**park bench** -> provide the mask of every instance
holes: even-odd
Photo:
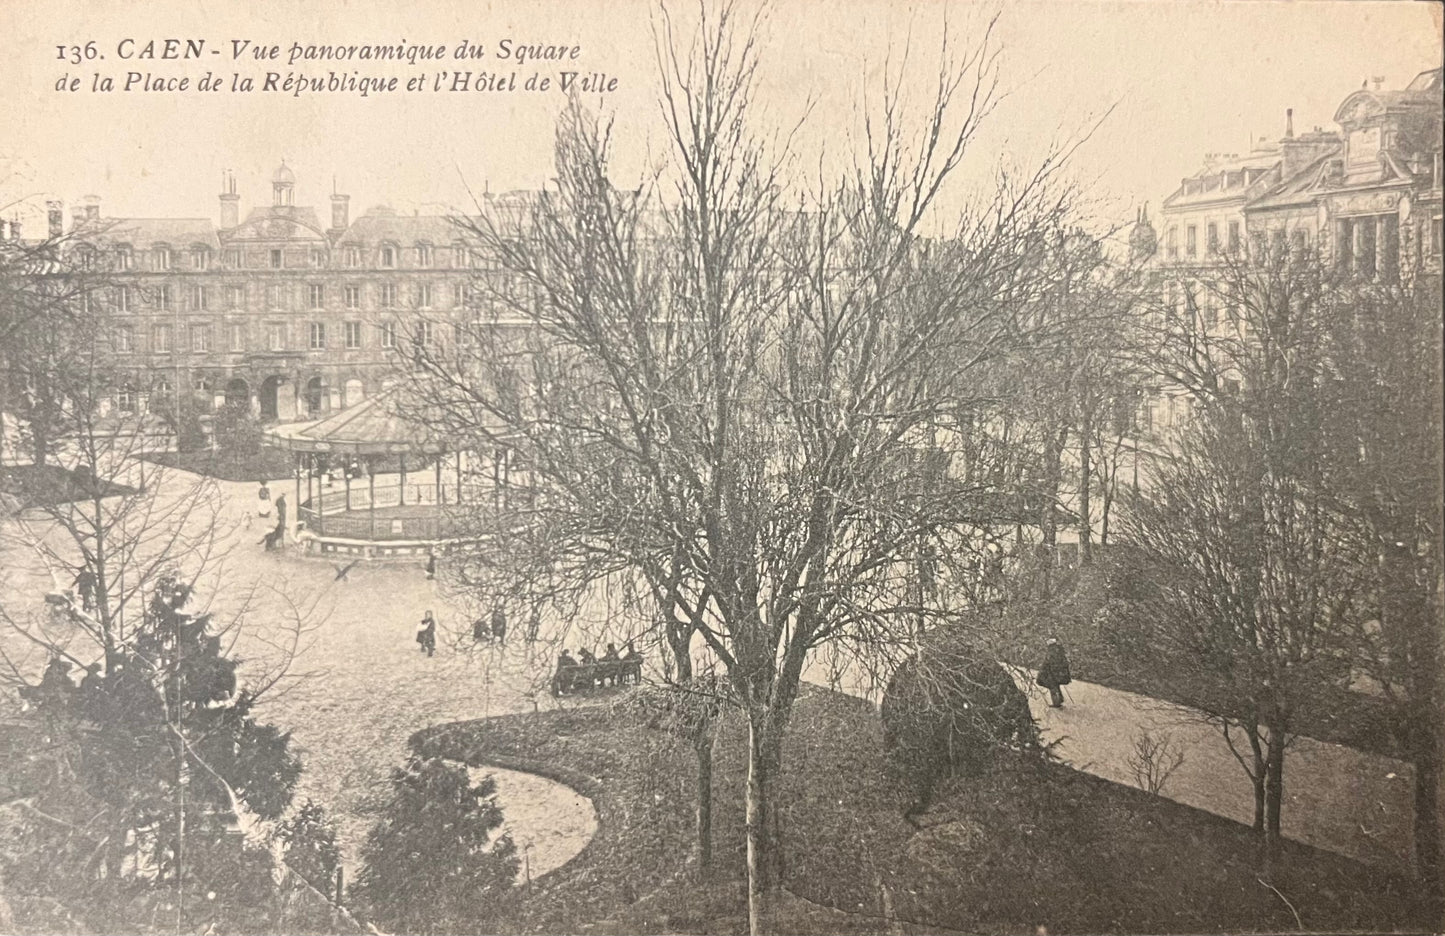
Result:
[[[601,689],[640,683],[643,657],[639,655],[615,660],[600,660],[590,663],[579,663],[569,666],[559,666],[553,675],[551,691],[554,696],[569,694],[585,694]]]

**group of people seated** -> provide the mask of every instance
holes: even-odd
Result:
[[[599,658],[586,648],[579,648],[577,658],[573,658],[570,652],[564,649],[559,656],[552,686],[553,696],[579,691],[590,691],[595,688],[640,683],[643,656],[635,650],[632,641],[627,641],[625,653],[619,654],[614,643],[608,643],[604,654]]]

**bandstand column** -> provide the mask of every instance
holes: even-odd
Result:
[[[462,504],[462,456],[459,450],[455,455],[456,477],[456,485],[457,489],[456,496],[456,500],[458,504]]]
[[[295,453],[295,503],[296,501],[295,514],[296,519],[299,523],[300,517],[300,511],[302,504],[300,483],[303,469],[301,453]]]
[[[405,489],[406,477],[405,452],[399,454],[400,477],[399,492],[399,506],[405,506]]]
[[[373,542],[375,541],[375,520],[374,471],[375,463],[368,460],[367,465],[368,476],[369,508],[370,537]]]
[[[435,468],[434,473],[438,505],[445,505],[445,499],[442,484],[442,460],[441,453],[438,453],[435,463]]]
[[[350,488],[351,478],[348,464],[343,470],[345,482],[345,502],[346,510],[350,512],[351,506],[351,493]]]

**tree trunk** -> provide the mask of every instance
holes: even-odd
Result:
[[[1257,724],[1249,724],[1244,727],[1251,747],[1253,762],[1251,778],[1254,796],[1254,817],[1252,827],[1253,832],[1258,835],[1263,835],[1265,824],[1265,804],[1266,800],[1265,785],[1266,765]]]
[[[772,843],[768,841],[767,815],[768,799],[768,783],[765,775],[761,714],[749,712],[749,743],[746,797],[746,810],[748,901],[748,921],[750,936],[761,936],[768,931],[768,904],[770,895],[766,877]]]
[[[1092,560],[1092,512],[1091,495],[1092,479],[1091,450],[1092,430],[1091,421],[1086,413],[1081,427],[1080,436],[1080,457],[1081,469],[1080,473],[1079,518],[1079,526],[1080,564],[1089,564]]]
[[[1268,730],[1265,781],[1265,833],[1266,867],[1272,870],[1278,855],[1281,836],[1281,823],[1284,756],[1286,737],[1286,730],[1278,725],[1269,725]]]
[[[696,868],[700,875],[710,867],[712,855],[712,799],[713,745],[715,734],[710,725],[695,744],[697,777],[696,826],[696,840],[695,844]]]

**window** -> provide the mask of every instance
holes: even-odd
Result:
[[[1273,257],[1278,259],[1283,257],[1285,253],[1287,244],[1286,237],[1286,231],[1282,228],[1276,228],[1270,232],[1270,250]]]
[[[113,334],[113,348],[116,352],[127,353],[133,351],[134,341],[134,328],[129,325],[121,325],[116,328]]]
[[[468,288],[466,283],[462,282],[453,283],[453,308],[465,308],[468,296]]]
[[[152,341],[152,350],[157,353],[169,353],[172,349],[172,327],[167,323],[153,326]]]
[[[129,286],[120,286],[115,289],[114,295],[115,299],[115,311],[121,313],[127,313],[131,311],[131,295]]]
[[[1294,252],[1297,257],[1303,258],[1308,249],[1308,237],[1307,232],[1303,229],[1297,229],[1292,232],[1292,247]]]
[[[156,245],[153,249],[153,268],[158,271],[165,271],[171,269],[171,252],[169,247],[165,245]]]
[[[394,308],[396,304],[396,288],[395,284],[385,283],[380,285],[379,290],[379,305],[381,308],[388,309]]]
[[[202,353],[209,352],[211,347],[211,326],[204,324],[192,324],[190,328],[190,344],[192,352]]]
[[[118,391],[116,398],[116,405],[118,410],[124,413],[134,413],[136,405],[135,391],[130,388],[123,388]]]
[[[238,249],[230,249],[225,252],[224,259],[225,265],[232,268],[241,268],[243,264],[242,260],[243,256],[242,251]]]
[[[89,271],[94,269],[96,260],[95,255],[95,250],[88,246],[82,246],[77,253],[80,268],[85,271]]]
[[[1186,228],[1186,255],[1192,258],[1197,256],[1197,227],[1189,224]]]
[[[1227,236],[1228,251],[1232,254],[1237,253],[1241,246],[1240,223],[1237,221],[1230,221],[1228,224],[1228,232]]]
[[[115,248],[116,262],[116,268],[119,270],[130,270],[132,267],[133,259],[132,248],[128,245],[119,245]]]
[[[432,304],[432,284],[418,284],[416,291],[417,306],[420,308],[431,308]]]
[[[268,337],[268,348],[272,351],[281,351],[285,350],[286,343],[285,338],[285,325],[282,323],[274,323],[268,323],[267,329]]]
[[[226,301],[228,308],[235,309],[241,308],[244,304],[245,289],[244,285],[233,285],[225,286],[226,294]]]
[[[380,343],[382,348],[394,348],[396,344],[396,326],[394,322],[387,322],[380,325]]]
[[[164,284],[157,287],[156,300],[156,308],[163,311],[169,311],[173,308],[173,304],[171,288],[170,284]]]
[[[431,346],[433,339],[433,323],[429,322],[421,322],[418,327],[417,332],[417,340],[419,345],[424,346]]]
[[[344,303],[346,308],[351,309],[358,309],[360,306],[360,287],[353,285],[344,286]]]
[[[352,321],[348,321],[344,323],[344,345],[346,349],[357,349],[361,347],[361,336],[362,330],[360,322]]]
[[[308,289],[309,301],[310,308],[315,309],[320,309],[324,308],[324,286],[320,284],[311,284]]]
[[[311,262],[312,266],[319,269],[326,267],[327,263],[326,250],[319,248],[313,248],[311,252]]]
[[[173,386],[168,376],[162,375],[157,377],[151,389],[147,399],[147,409],[153,413],[159,413],[164,411],[168,403],[172,403]]]
[[[325,350],[325,328],[324,323],[314,322],[309,324],[309,348],[312,350]]]
[[[282,309],[284,306],[284,287],[280,284],[271,284],[267,286],[267,307],[271,309]]]
[[[471,257],[470,252],[464,243],[458,242],[453,245],[453,266],[457,268],[467,268],[471,266]]]
[[[206,248],[201,246],[191,248],[191,264],[194,269],[199,270],[208,270],[210,261],[210,251]]]
[[[229,350],[233,352],[240,352],[245,350],[245,326],[241,323],[232,323],[229,327]]]
[[[1220,249],[1220,243],[1218,233],[1218,227],[1217,223],[1211,222],[1207,224],[1207,248],[1209,255],[1213,256],[1218,254]]]
[[[1442,216],[1436,216],[1432,218],[1430,225],[1430,255],[1437,257],[1441,255],[1442,247]]]
[[[280,249],[272,249],[270,252],[270,266],[274,269],[281,269],[283,266],[283,251]]]
[[[428,243],[418,243],[416,247],[417,263],[418,267],[427,268],[432,267],[433,257],[432,245]]]
[[[380,254],[381,266],[385,268],[395,268],[397,251],[393,245],[383,245]]]
[[[1178,259],[1177,227],[1172,226],[1167,229],[1166,236],[1166,251],[1168,259]]]
[[[208,309],[208,290],[206,286],[202,285],[193,285],[191,289],[190,306],[193,311],[204,311]]]
[[[360,249],[352,244],[345,247],[344,259],[345,265],[350,268],[354,268],[360,265]]]

